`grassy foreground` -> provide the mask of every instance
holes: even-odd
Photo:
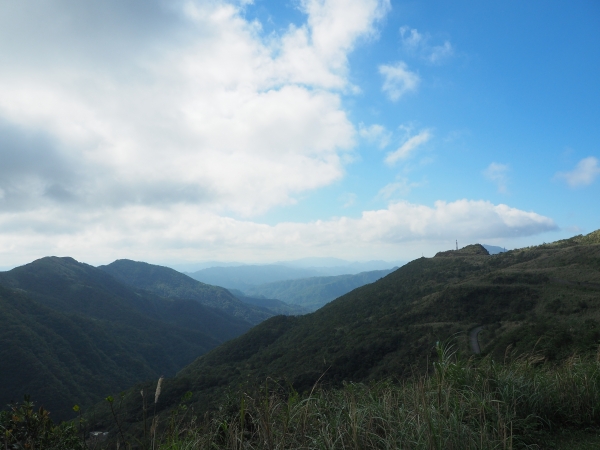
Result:
[[[595,431],[600,425],[600,364],[597,358],[571,357],[560,365],[548,366],[536,354],[512,358],[508,354],[506,363],[497,363],[488,358],[480,360],[460,360],[448,347],[438,346],[438,359],[431,374],[400,383],[382,382],[369,385],[348,383],[341,389],[329,390],[316,387],[309,393],[302,395],[269,381],[257,392],[229,396],[217,413],[192,418],[184,406],[161,419],[165,431],[147,443],[138,442],[139,448],[158,448],[165,450],[204,449],[488,449],[537,448],[596,448],[600,441]]]
[[[3,448],[58,449],[147,449],[176,450],[209,449],[458,449],[600,449],[600,354],[586,357],[574,356],[557,365],[551,365],[535,354],[516,356],[507,353],[505,362],[499,363],[488,357],[481,359],[460,359],[449,346],[437,345],[437,360],[430,374],[414,377],[401,383],[388,381],[369,384],[345,383],[341,389],[326,389],[317,384],[311,391],[301,395],[291,388],[269,380],[255,392],[230,393],[217,411],[196,415],[184,402],[176,409],[155,416],[152,403],[148,404],[148,418],[143,436],[134,437],[120,432],[107,441],[81,440],[86,434],[82,423],[54,426],[42,408],[37,413],[29,402],[0,414],[0,428]],[[127,410],[115,415],[117,425],[127,418]],[[160,394],[159,387],[153,401],[158,401]]]

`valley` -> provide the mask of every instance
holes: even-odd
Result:
[[[306,314],[310,309],[273,299],[250,297],[239,291],[235,295],[225,288],[205,284],[167,267],[128,260],[118,260],[108,265],[94,267],[69,258],[47,257],[0,274],[0,317],[4,326],[0,332],[2,369],[0,373],[0,404],[21,400],[26,393],[51,411],[57,420],[71,418],[73,404],[89,407],[110,393],[123,390],[138,382],[154,379],[162,375],[172,376],[196,358],[224,342],[242,334],[255,325],[277,314]]]
[[[600,341],[600,231],[562,241],[490,255],[484,247],[475,244],[456,251],[444,251],[431,258],[420,258],[392,271],[272,282],[254,293],[303,292],[301,288],[327,288],[358,278],[375,280],[350,291],[308,314],[304,303],[248,296],[244,292],[207,285],[169,268],[125,260],[95,268],[68,258],[46,258],[0,274],[0,298],[4,323],[2,360],[12,362],[2,371],[3,403],[15,400],[15,392],[29,393],[38,401],[53,408],[55,418],[70,418],[69,404],[84,404],[90,429],[117,432],[106,401],[93,404],[110,393],[119,397],[126,431],[139,434],[142,410],[138,392],[152,392],[160,375],[166,375],[156,413],[162,416],[176,410],[183,397],[194,411],[214,411],[233,392],[252,392],[267,381],[305,396],[319,385],[319,390],[338,390],[350,383],[397,382],[430,373],[430,362],[436,360],[436,345],[445,341],[459,355],[473,355],[475,341],[480,347],[481,357],[502,361],[509,350],[513,358],[532,351],[548,364],[560,364],[572,355],[594,355]],[[310,297],[310,289],[297,298]]]

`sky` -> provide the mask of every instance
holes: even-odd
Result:
[[[600,229],[600,3],[594,0],[391,1],[385,0],[129,0],[44,0],[0,1],[0,268],[10,268],[49,255],[70,256],[95,266],[126,258],[170,266],[211,260],[261,263],[310,257],[335,257],[350,260],[405,261],[476,242],[510,248],[534,245]]]

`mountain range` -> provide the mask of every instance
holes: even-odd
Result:
[[[0,274],[0,320],[3,325],[0,329],[0,359],[2,363],[0,374],[0,403],[4,405],[13,400],[20,400],[26,392],[53,412],[56,418],[68,417],[74,404],[89,405],[112,392],[122,390],[138,382],[163,375],[172,376],[195,358],[225,341],[241,334],[258,322],[273,315],[266,309],[244,304],[224,289],[204,285],[170,269],[139,263],[118,261],[100,269],[68,258],[47,257]],[[149,277],[157,281],[145,283]],[[111,275],[111,271],[118,275],[118,279]]]
[[[383,261],[350,262],[334,258],[307,258],[300,260],[263,265],[243,265],[222,267],[218,266],[210,267],[187,274],[191,277],[204,283],[220,286],[230,289],[237,289],[245,292],[264,284],[297,279],[317,277],[326,277],[361,273],[367,271],[388,270],[395,266],[401,265],[403,263],[390,263]]]
[[[471,354],[467,332],[479,326],[485,327],[479,338],[483,355],[489,354],[501,362],[508,348],[513,353],[535,350],[549,361],[564,359],[575,352],[582,354],[596,351],[600,337],[600,230],[585,236],[579,236],[563,241],[491,255],[480,245],[471,245],[457,251],[441,252],[432,258],[419,258],[396,270],[383,278],[340,297],[313,313],[298,317],[278,316],[269,319],[197,359],[172,378],[165,380],[159,410],[175,407],[186,392],[193,392],[192,402],[197,412],[213,407],[223,401],[225,393],[232,389],[246,389],[250,392],[266,380],[303,391],[311,390],[317,382],[324,386],[335,386],[345,382],[404,378],[424,371],[437,341],[450,339],[460,353]],[[125,406],[133,418],[141,413],[139,401],[133,391],[124,397]],[[108,417],[105,407],[99,404],[94,410],[97,418]],[[107,426],[108,422],[98,419],[97,426]],[[135,387],[152,389],[152,383]]]
[[[242,301],[226,289],[206,285],[170,269],[122,259],[98,268],[67,258],[46,257],[0,274],[0,346],[0,400],[5,404],[27,393],[52,411],[55,418],[69,417],[74,402],[87,407],[108,394],[136,386],[124,392],[123,406],[131,415],[131,427],[140,415],[139,389],[153,390],[159,376],[166,375],[158,411],[171,409],[189,390],[197,412],[218,405],[228,390],[259,385],[269,378],[302,391],[312,389],[315,383],[332,386],[345,382],[403,378],[424,371],[435,342],[451,338],[460,351],[469,354],[468,331],[483,325],[480,341],[483,352],[501,360],[508,347],[519,353],[534,348],[548,360],[559,360],[575,352],[594,352],[600,340],[600,231],[553,243],[491,255],[480,244],[438,254],[433,258],[418,258],[376,281],[348,292],[312,313],[301,316],[272,316],[280,301],[249,296],[262,305]],[[98,429],[109,428],[111,420],[105,404],[97,404],[90,411],[91,424]]]
[[[246,289],[246,295],[270,298],[275,298],[290,304],[300,306],[307,311],[315,311],[329,302],[359,287],[377,281],[397,268],[365,272],[353,274],[323,277],[314,277],[280,281],[258,285]]]

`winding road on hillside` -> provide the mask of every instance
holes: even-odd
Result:
[[[481,325],[474,328],[469,331],[469,342],[471,349],[474,354],[480,354],[481,350],[478,338],[480,332],[484,329],[484,325]],[[575,286],[585,287],[595,289],[600,289],[600,283],[584,282],[576,281],[572,281],[559,278],[550,278],[551,281],[563,284]]]
[[[478,326],[470,331],[469,334],[469,340],[472,351],[476,354],[480,354],[481,352],[480,346],[479,344],[478,337],[479,333],[483,330],[484,326]]]

